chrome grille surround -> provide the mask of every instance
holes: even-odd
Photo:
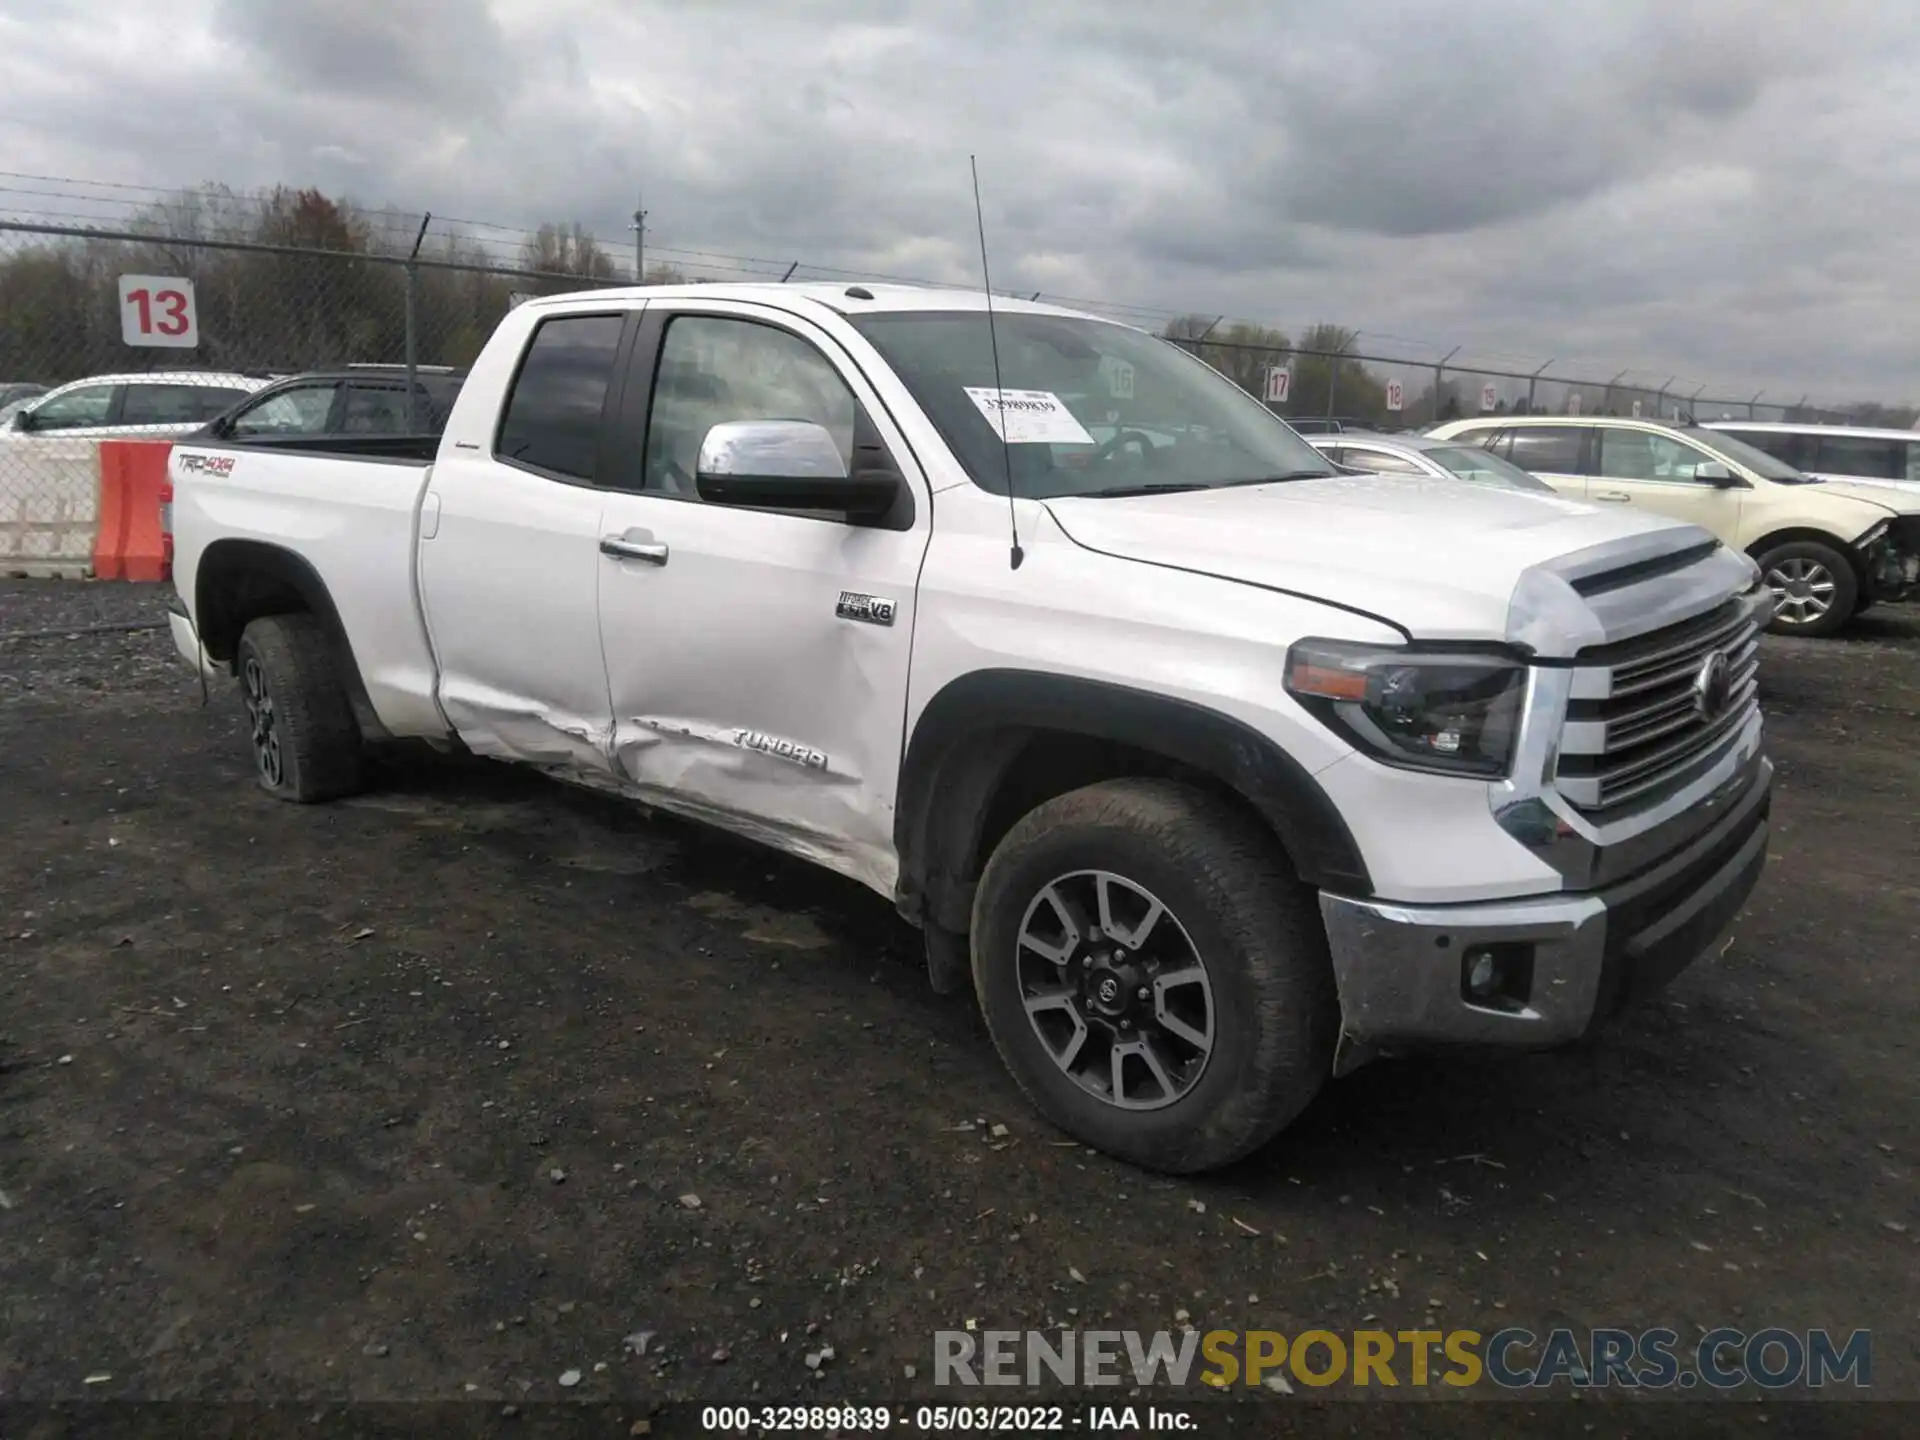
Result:
[[[1748,596],[1734,596],[1701,613],[1627,640],[1585,648],[1576,655],[1554,772],[1554,787],[1572,807],[1595,820],[1608,820],[1658,802],[1714,766],[1737,741],[1758,709],[1758,636],[1764,615]]]

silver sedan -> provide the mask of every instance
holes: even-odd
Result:
[[[1550,485],[1530,473],[1464,440],[1438,440],[1419,435],[1347,431],[1304,436],[1308,443],[1344,468],[1371,473],[1453,479],[1548,494],[1556,493]]]

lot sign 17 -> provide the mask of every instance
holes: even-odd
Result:
[[[132,347],[193,348],[198,346],[199,335],[193,285],[189,278],[123,275],[118,280],[119,303],[123,342]]]

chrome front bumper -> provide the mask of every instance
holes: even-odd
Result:
[[[1773,767],[1761,756],[1745,788],[1729,799],[1721,817],[1667,857],[1599,891],[1478,904],[1410,906],[1322,894],[1321,903],[1344,1019],[1334,1073],[1344,1074],[1373,1058],[1403,1049],[1455,1043],[1541,1049],[1581,1038],[1627,1003],[1657,991],[1711,945],[1739,912],[1765,865]],[[1475,994],[1469,986],[1477,966],[1498,981],[1493,990]]]

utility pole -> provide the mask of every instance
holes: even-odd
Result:
[[[1529,385],[1527,397],[1527,410],[1529,414],[1537,413],[1536,406],[1536,389],[1538,380],[1555,361],[1551,358],[1529,376]]]
[[[643,206],[643,196],[636,194],[636,206],[629,228],[634,234],[634,254],[635,284],[645,284],[644,257],[644,246],[645,224],[647,213]]]

